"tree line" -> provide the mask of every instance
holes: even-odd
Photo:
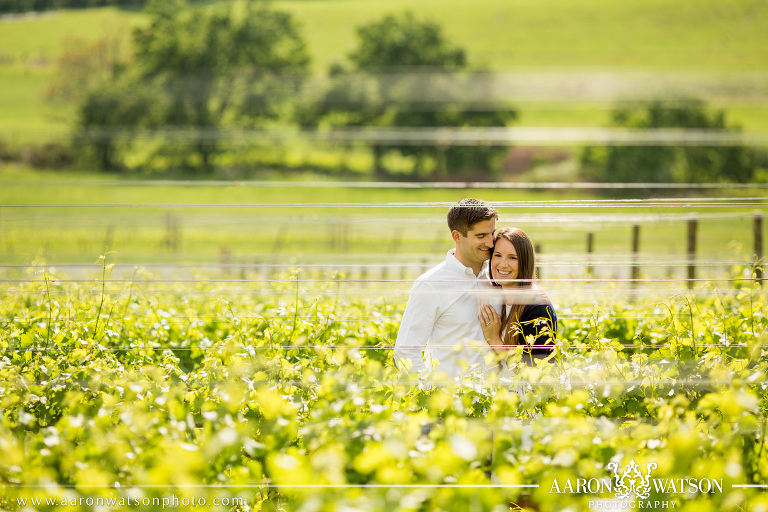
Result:
[[[41,11],[70,8],[84,8],[108,6],[117,6],[142,7],[146,4],[147,0],[0,0],[0,13],[20,13],[36,11]]]
[[[290,127],[300,133],[331,134],[343,129],[351,134],[373,128],[415,129],[506,127],[519,117],[513,105],[466,101],[460,73],[472,71],[466,51],[448,40],[439,25],[407,13],[389,15],[357,28],[356,46],[341,63],[334,64],[320,81],[310,73],[311,57],[300,30],[291,15],[259,0],[215,2],[211,4],[193,4],[185,0],[149,0],[145,8],[150,22],[132,32],[130,58],[119,57],[109,39],[72,49],[61,57],[52,90],[78,104],[73,141],[81,160],[106,171],[119,172],[128,169],[127,159],[143,154],[143,166],[174,168],[209,176],[233,154],[250,150],[249,140],[266,140]],[[584,147],[579,159],[585,178],[600,181],[751,181],[757,168],[765,165],[765,155],[744,146],[708,147],[634,146]],[[391,140],[380,136],[363,143],[353,138],[339,140],[338,145],[370,152],[375,177],[385,179],[391,175],[387,162],[394,156],[411,162],[411,179],[496,179],[509,148],[498,144],[465,145],[451,141],[411,141],[407,136]],[[614,110],[612,125],[619,127],[642,128],[667,127],[735,131],[739,128],[728,124],[722,111],[712,111],[702,101],[688,100],[671,104],[656,102]]]

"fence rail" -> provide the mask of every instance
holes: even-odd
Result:
[[[413,202],[221,203],[80,203],[0,204],[0,277],[15,278],[22,268],[39,263],[57,265],[76,277],[86,275],[88,265],[101,254],[113,254],[111,261],[150,268],[164,276],[195,272],[193,266],[226,278],[245,280],[278,279],[292,267],[301,267],[308,278],[326,279],[336,273],[348,280],[365,281],[411,280],[440,261],[452,246],[443,215],[451,202],[423,201]],[[626,199],[492,201],[501,214],[496,226],[515,225],[524,229],[536,243],[540,279],[602,278],[638,282],[642,279],[677,279],[693,285],[700,276],[712,279],[732,276],[736,266],[762,283],[764,272],[763,217],[768,208],[768,197],[725,197]]]

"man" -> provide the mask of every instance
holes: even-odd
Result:
[[[490,370],[492,366],[486,358],[491,351],[485,340],[478,317],[481,302],[488,303],[488,296],[484,297],[482,291],[492,289],[488,279],[488,261],[491,256],[497,211],[487,203],[474,199],[464,199],[450,208],[446,219],[456,247],[447,253],[445,261],[420,276],[415,282],[403,316],[394,349],[395,363],[402,370],[420,374],[431,373],[433,377],[445,377],[454,379]]]

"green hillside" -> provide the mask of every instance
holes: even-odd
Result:
[[[752,71],[765,69],[768,62],[768,8],[764,4],[750,1],[684,0],[672,2],[664,0],[614,2],[610,0],[553,0],[545,2],[526,0],[503,2],[492,0],[461,1],[423,0],[417,3],[407,0],[325,0],[319,1],[286,0],[275,3],[291,11],[304,25],[311,49],[319,66],[341,59],[354,44],[354,27],[388,13],[410,10],[440,23],[450,37],[466,48],[473,63],[499,70],[521,67],[596,67],[620,70],[649,69],[669,71],[692,70],[717,71]]]
[[[450,39],[467,50],[472,65],[500,72],[559,72],[555,77],[547,75],[546,85],[554,90],[547,101],[516,102],[521,111],[520,126],[597,126],[605,124],[610,103],[574,98],[557,98],[558,80],[567,85],[573,72],[595,78],[600,76],[625,77],[634,72],[699,73],[706,77],[727,76],[734,79],[768,69],[768,5],[750,0],[682,0],[674,2],[660,0],[615,2],[611,0],[572,1],[568,0],[499,2],[494,0],[461,1],[423,0],[417,3],[405,0],[282,0],[274,3],[294,14],[300,24],[312,55],[314,72],[322,74],[331,63],[342,61],[355,44],[355,28],[385,14],[407,10],[440,23]],[[57,138],[66,132],[73,113],[71,106],[46,104],[44,94],[57,54],[73,37],[92,40],[107,34],[128,38],[132,27],[142,22],[142,13],[106,8],[0,17],[0,134],[5,140]],[[738,92],[712,99],[715,106],[728,108],[730,120],[740,123],[747,131],[768,131],[768,108],[765,104],[766,93],[758,87],[745,96]],[[649,86],[653,84],[654,76],[643,75]]]

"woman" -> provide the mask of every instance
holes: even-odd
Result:
[[[533,346],[538,348],[523,349],[523,359],[530,364],[534,358],[543,358],[551,353],[556,333],[557,319],[553,306],[544,292],[533,282],[535,271],[535,255],[533,245],[526,233],[517,228],[501,228],[495,236],[490,265],[490,278],[493,284],[501,288],[504,296],[504,303],[500,316],[492,305],[483,305],[479,317],[486,340],[499,354],[506,355],[513,346]]]

